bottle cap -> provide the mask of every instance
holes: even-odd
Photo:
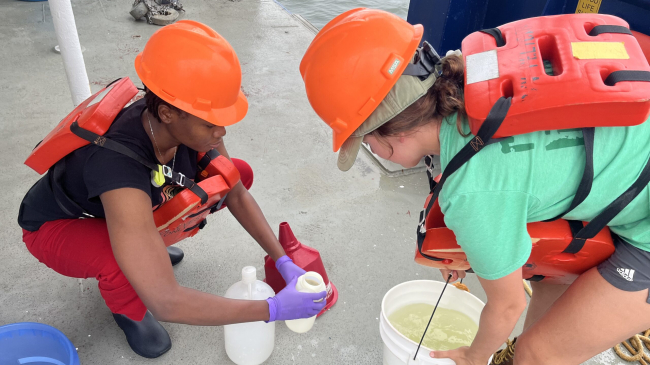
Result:
[[[250,284],[255,282],[257,280],[256,273],[256,268],[252,266],[247,266],[242,269],[242,282],[246,284]]]

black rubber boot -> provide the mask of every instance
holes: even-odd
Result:
[[[162,355],[172,348],[171,340],[167,332],[163,327],[153,316],[148,310],[142,321],[136,321],[132,320],[125,315],[112,313],[114,318],[119,327],[123,330],[129,344],[133,351],[140,356],[147,358],[156,358]]]
[[[172,246],[167,247],[167,249],[171,262],[172,266],[176,265],[182,261],[184,257],[184,252],[179,248]]]

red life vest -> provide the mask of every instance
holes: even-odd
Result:
[[[650,114],[650,67],[637,41],[623,20],[613,16],[598,14],[571,14],[526,19],[471,34],[462,41],[462,51],[465,63],[465,105],[474,138],[453,157],[435,185],[420,216],[417,234],[416,262],[432,267],[452,269],[469,269],[469,264],[453,233],[445,225],[437,200],[446,179],[478,152],[501,137],[553,129],[583,128],[587,160],[581,183],[570,208],[557,219],[579,205],[589,194],[593,180],[593,140],[596,126],[631,126],[643,123]],[[531,223],[526,226],[534,244],[531,255],[523,270],[523,278],[568,284],[578,275],[605,260],[615,251],[607,225],[650,181],[650,164],[647,164],[637,181],[586,226],[581,222],[556,221]],[[435,73],[436,53],[426,49],[428,44],[418,54],[416,66],[412,75],[422,76],[422,69]]]
[[[196,182],[179,173],[147,161],[121,144],[103,137],[123,107],[135,97],[138,91],[134,84],[126,77],[112,83],[87,99],[77,107],[56,126],[36,147],[24,163],[40,174],[49,170],[55,176],[63,172],[57,169],[57,162],[75,150],[91,143],[126,155],[145,165],[167,182],[174,182],[185,188],[153,212],[154,221],[166,245],[170,245],[194,235],[206,225],[205,217],[219,208],[228,192],[236,185],[240,178],[239,172],[231,161],[214,150],[204,153],[199,153],[197,162],[199,170]],[[54,185],[54,191],[57,201],[72,218],[83,216],[86,212]]]

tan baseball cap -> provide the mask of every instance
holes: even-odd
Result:
[[[393,118],[426,94],[436,81],[436,76],[433,72],[428,78],[423,81],[415,76],[402,75],[383,100],[373,112],[344,143],[340,149],[337,163],[340,170],[347,171],[352,167],[357,157],[364,136],[374,131]]]

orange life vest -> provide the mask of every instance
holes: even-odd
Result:
[[[556,219],[571,211],[588,196],[593,180],[593,140],[596,126],[628,126],[642,124],[650,114],[650,67],[637,41],[623,20],[614,16],[598,14],[571,14],[526,19],[471,34],[462,41],[462,51],[465,63],[465,105],[474,138],[453,157],[436,184],[432,183],[432,192],[421,214],[417,234],[416,262],[439,268],[460,269],[470,268],[465,255],[456,243],[454,235],[444,224],[437,199],[446,179],[483,148],[503,137],[543,130],[582,128],[585,142],[586,162],[582,180],[570,208]],[[569,283],[578,275],[603,261],[615,251],[607,225],[650,181],[650,164],[647,164],[637,181],[588,224],[563,221],[528,223],[528,231],[533,239],[533,248],[529,261],[523,268],[525,278],[563,283]],[[436,54],[423,48],[415,59],[423,65],[415,65],[412,75],[424,77],[422,69],[435,73]]]
[[[197,163],[199,171],[195,181],[164,166],[154,164],[149,162],[121,144],[103,137],[119,113],[136,95],[138,91],[134,84],[127,77],[116,81],[85,100],[60,122],[36,147],[24,163],[40,174],[49,170],[53,177],[53,190],[58,203],[72,218],[88,215],[57,186],[57,175],[64,173],[57,163],[73,151],[91,143],[124,154],[136,160],[152,170],[152,174],[162,181],[172,182],[185,188],[153,212],[154,221],[166,245],[170,245],[196,234],[205,224],[206,216],[220,208],[227,194],[240,179],[239,172],[231,161],[214,150],[199,154]]]
[[[650,82],[624,82],[628,80],[646,81],[650,67],[637,40],[632,34],[625,21],[614,16],[601,14],[570,14],[564,15],[532,18],[509,23],[489,31],[472,33],[462,41],[462,53],[466,62],[465,83],[465,105],[472,133],[476,135],[498,98],[513,98],[507,116],[491,138],[506,137],[538,131],[574,128],[628,126],[643,123],[650,114]],[[545,71],[545,63],[552,68],[552,76]]]
[[[522,268],[522,275],[524,279],[557,284],[569,284],[582,273],[604,261],[615,251],[610,230],[606,227],[593,237],[585,240],[583,247],[574,254],[563,252],[572,241],[575,234],[585,226],[583,222],[559,219],[551,222],[536,222],[527,224],[527,229],[532,241],[532,249],[529,259]],[[415,261],[419,264],[440,269],[461,270],[470,270],[471,266],[462,248],[458,245],[453,231],[446,227],[437,199],[427,217],[425,225],[427,232],[422,247],[422,252],[431,257],[437,257],[438,261],[431,260],[426,258],[416,250]],[[425,208],[432,195],[430,194],[425,204]]]
[[[153,213],[154,221],[158,230],[167,246],[193,236],[205,226],[207,216],[220,208],[227,194],[240,180],[240,174],[232,162],[213,149],[207,153],[198,154],[199,171],[196,184],[205,191],[208,197],[207,201],[202,203],[201,198],[189,189],[184,189],[167,202],[156,209]]]

